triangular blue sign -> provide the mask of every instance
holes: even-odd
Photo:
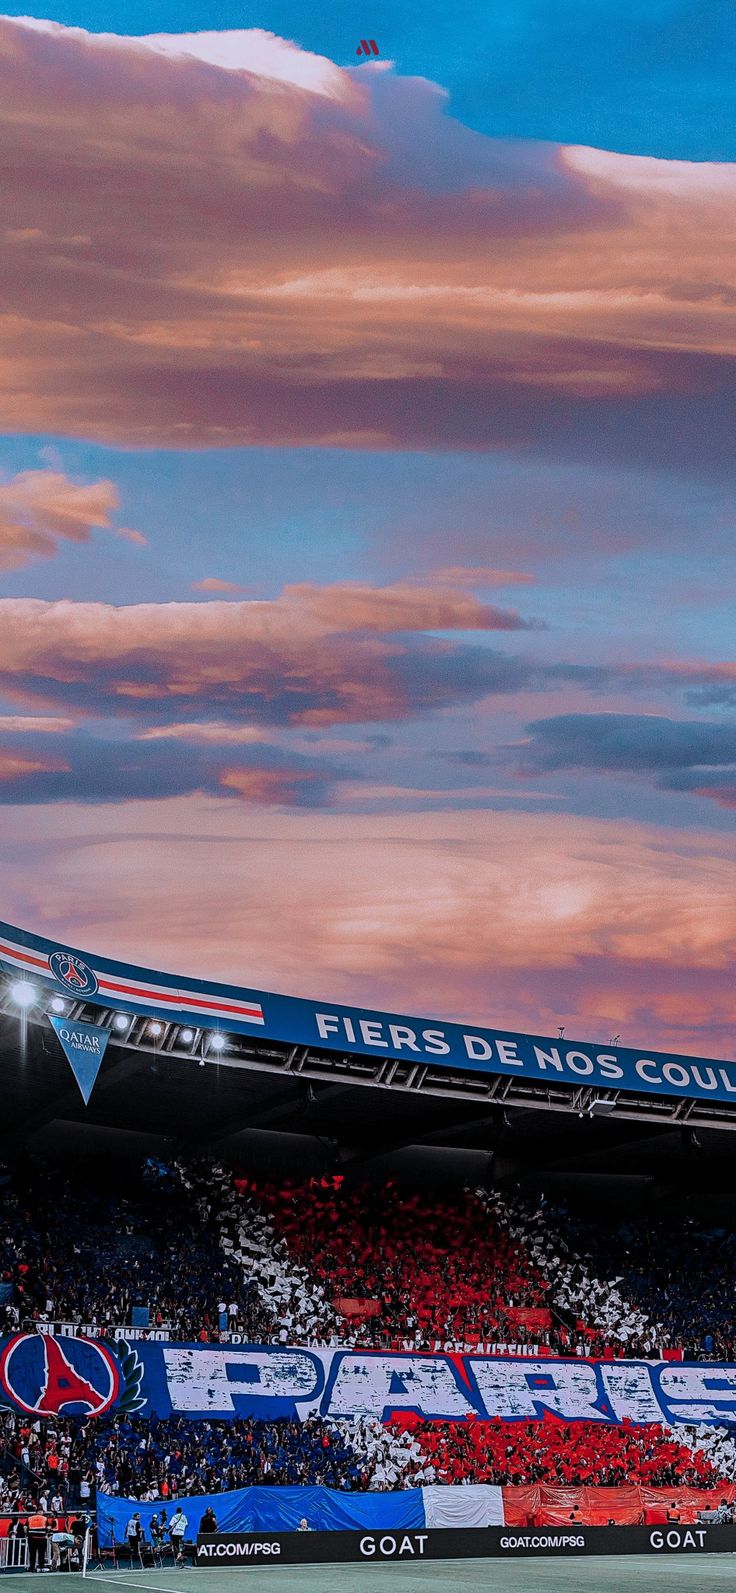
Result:
[[[74,1074],[85,1104],[88,1104],[105,1052],[109,1038],[109,1031],[102,1027],[52,1016],[50,1020]]]

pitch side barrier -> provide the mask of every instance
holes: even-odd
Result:
[[[194,1565],[203,1568],[279,1567],[288,1564],[375,1563],[408,1564],[433,1560],[551,1556],[706,1554],[715,1552],[736,1553],[736,1525],[709,1525],[645,1527],[584,1527],[573,1523],[566,1527],[437,1529],[382,1533],[293,1531],[282,1533],[219,1534],[198,1538],[194,1553]]]
[[[571,1091],[581,1106],[615,1108],[621,1095],[661,1101],[702,1102],[720,1108],[712,1115],[736,1128],[736,1063],[535,1035],[320,1002],[168,974],[99,957],[0,923],[0,1011],[24,1015],[28,1022],[51,1024],[70,1063],[93,1082],[108,1043],[124,1047],[274,1071],[298,1071],[318,1078],[337,1063],[350,1082],[441,1093],[455,1079],[496,1080],[498,1097],[513,1100],[531,1091],[538,1103],[569,1110]],[[688,1122],[697,1120],[688,1108]]]
[[[49,1571],[56,1570],[77,1571],[86,1577],[90,1558],[96,1549],[96,1512],[85,1507],[75,1510],[68,1510],[58,1516],[32,1508],[21,1511],[0,1511],[0,1571]]]

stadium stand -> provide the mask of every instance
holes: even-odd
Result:
[[[89,1497],[83,1485],[148,1502],[216,1493],[263,1483],[285,1486],[320,1483],[330,1487],[356,1489],[410,1487],[433,1482],[452,1484],[467,1482],[517,1486],[541,1483],[565,1487],[618,1486],[630,1482],[649,1487],[715,1487],[719,1474],[707,1457],[679,1442],[662,1428],[602,1428],[582,1422],[573,1428],[552,1420],[521,1426],[501,1423],[427,1423],[406,1418],[382,1428],[375,1420],[336,1422],[314,1418],[306,1422],[272,1421],[198,1422],[109,1418],[85,1423],[71,1419],[28,1425],[19,1417],[6,1417],[4,1434],[7,1469],[2,1492],[24,1496],[58,1512],[79,1508]]]
[[[4,1308],[4,1327],[14,1327],[20,1322],[58,1319],[107,1327],[130,1322],[134,1307],[148,1307],[152,1326],[166,1322],[173,1337],[187,1341],[218,1333],[218,1305],[225,1302],[230,1324],[255,1341],[273,1336],[273,1318],[256,1285],[243,1280],[242,1269],[235,1269],[218,1244],[219,1234],[209,1223],[205,1206],[195,1201],[177,1173],[162,1175],[152,1163],[135,1176],[128,1175],[106,1187],[82,1175],[64,1178],[57,1169],[36,1165],[3,1191],[3,1212],[0,1233],[0,1280],[12,1287],[12,1298]]]
[[[676,1224],[659,1219],[642,1222],[617,1223],[603,1216],[593,1225],[564,1207],[556,1207],[548,1216],[573,1251],[589,1257],[594,1266],[604,1254],[620,1271],[620,1285],[633,1305],[651,1321],[661,1322],[667,1340],[683,1346],[686,1358],[733,1359],[736,1342],[734,1303],[736,1296],[736,1235],[723,1228],[702,1227],[691,1216]]]
[[[360,1304],[353,1309],[360,1322],[354,1337],[362,1344],[399,1344],[409,1339],[418,1347],[429,1347],[434,1341],[473,1342],[492,1340],[506,1341],[534,1336],[523,1315],[530,1312],[552,1343],[547,1284],[525,1253],[470,1192],[461,1192],[453,1201],[432,1199],[415,1192],[402,1195],[391,1180],[381,1187],[364,1183],[348,1189],[338,1175],[330,1179],[313,1180],[308,1186],[267,1186],[259,1195],[289,1253],[331,1298],[377,1304],[379,1311],[360,1320]]]
[[[447,1484],[462,1483],[466,1477],[478,1482],[517,1486],[536,1482],[567,1487],[618,1486],[634,1480],[637,1484],[664,1488],[682,1485],[694,1487],[715,1486],[718,1474],[706,1457],[673,1439],[667,1430],[655,1426],[602,1428],[596,1423],[581,1422],[570,1426],[550,1418],[538,1423],[512,1426],[503,1422],[422,1424],[421,1450],[432,1459],[437,1481]]]
[[[599,1229],[567,1209],[479,1188],[438,1195],[389,1180],[357,1183],[341,1175],[263,1183],[211,1163],[150,1164],[99,1181],[53,1168],[28,1167],[4,1189],[0,1225],[0,1279],[9,1290],[4,1327],[58,1319],[114,1328],[140,1306],[175,1339],[209,1341],[233,1331],[251,1342],[432,1348],[497,1343],[547,1353],[642,1356],[681,1352],[707,1357],[733,1345],[733,1237],[639,1222]],[[500,1485],[521,1521],[665,1518],[658,1511],[696,1512],[736,1480],[736,1446],[727,1428],[602,1427],[595,1423],[428,1422],[406,1417],[383,1426],[373,1418],[250,1421],[143,1420],[134,1416],[43,1420],[6,1414],[1,1418],[0,1505],[7,1513],[37,1505],[58,1514],[85,1505],[95,1492],[153,1503],[236,1489],[255,1483],[287,1486],[307,1483],[360,1492],[463,1483]]]
[[[675,1346],[692,1358],[727,1358],[736,1344],[733,1309],[736,1239],[726,1232],[642,1222],[594,1227],[561,1208],[478,1189],[439,1199],[388,1182],[348,1184],[341,1175],[264,1186],[211,1164],[159,1173],[151,1200],[150,1172],[105,1189],[37,1167],[4,1191],[0,1244],[0,1281],[12,1287],[1,1325],[53,1319],[110,1326],[130,1321],[133,1307],[149,1307],[151,1326],[165,1323],[174,1339],[217,1338],[224,1326],[253,1341],[345,1342],[376,1347],[494,1342],[535,1345],[559,1353],[647,1356]],[[623,1269],[612,1276],[610,1261]]]

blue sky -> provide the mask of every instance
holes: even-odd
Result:
[[[204,2],[173,5],[170,0],[76,0],[51,8],[52,19],[71,25],[129,34],[257,27],[272,31],[345,65],[353,65],[360,37],[375,37],[384,57],[394,60],[402,76],[423,75],[445,86],[450,96],[453,115],[484,134],[591,144],[608,149],[694,160],[730,160],[736,153],[733,85],[736,78],[736,12],[729,0],[715,0],[705,7],[696,0],[646,0],[645,4],[616,0],[567,0],[488,5],[485,0],[467,0],[461,7],[401,5],[392,0],[351,0],[335,8],[276,0],[212,6]],[[20,7],[9,9],[9,15],[24,15]]]
[[[0,788],[5,916],[115,955],[290,990],[542,1028],[563,1012],[578,1033],[627,1028],[653,1044],[727,1051],[736,1007],[730,972],[736,927],[733,433],[736,180],[732,107],[736,30],[733,7],[650,4],[464,6],[460,14],[376,5],[324,10],[266,1],[259,10],[90,5],[55,10],[51,20],[86,32],[0,22],[0,135],[6,147],[0,256],[6,306],[0,325]],[[162,51],[96,35],[240,31],[219,50],[191,39]],[[382,61],[362,66],[354,54],[361,35],[378,39]],[[265,54],[251,27],[290,42]]]

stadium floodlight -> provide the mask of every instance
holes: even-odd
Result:
[[[132,1021],[128,1015],[121,1013],[117,1013],[114,1019],[114,1027],[116,1031],[121,1032],[127,1029]]]
[[[590,1104],[588,1111],[590,1116],[604,1116],[608,1115],[615,1110],[616,1104],[615,1099],[600,1097],[594,1099]]]
[[[36,1002],[38,993],[36,987],[28,981],[19,981],[10,986],[10,997],[14,1004],[23,1010],[30,1008]]]
[[[180,1033],[180,1041],[185,1044],[191,1044],[194,1038],[194,1031],[189,1028],[185,1028]]]
[[[227,1047],[227,1042],[226,1037],[219,1033],[215,1033],[212,1037],[210,1044],[210,1049],[216,1052],[223,1052]]]
[[[52,1011],[58,1014],[66,1014],[66,1002],[61,997],[54,997],[50,1004]]]
[[[155,1038],[159,1038],[163,1031],[163,1025],[157,1021],[152,1021],[148,1026],[149,1033]]]

